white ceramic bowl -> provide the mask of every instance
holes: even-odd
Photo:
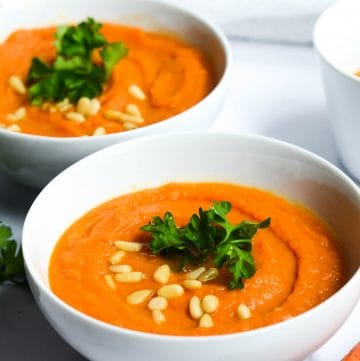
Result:
[[[355,72],[360,70],[360,23],[359,19],[360,9],[360,2],[356,0],[342,0],[337,2],[322,14],[316,23],[314,34],[314,44],[320,56],[320,60],[328,107],[334,135],[343,165],[360,181],[360,142],[359,138],[360,130],[360,77],[355,76]]]
[[[169,31],[203,50],[210,58],[214,66],[217,79],[217,84],[210,94],[197,104],[180,114],[158,123],[126,132],[94,137],[60,138],[37,136],[16,133],[0,129],[0,170],[22,183],[36,187],[42,187],[57,174],[71,164],[85,156],[95,151],[110,145],[140,136],[158,133],[208,129],[216,117],[223,103],[229,81],[230,47],[225,37],[214,24],[196,15],[175,6],[158,1],[150,0],[103,0],[99,1],[77,0],[48,0],[46,1],[34,2],[17,7],[0,7],[0,42],[4,40],[10,33],[20,28],[33,28],[81,21],[88,16],[92,16],[97,20],[131,25],[140,27],[150,31]]]
[[[38,196],[26,217],[22,240],[28,280],[37,302],[49,321],[63,338],[77,350],[91,360],[108,361],[129,360],[133,361],[186,360],[227,361],[263,361],[266,354],[266,361],[301,360],[328,340],[342,324],[353,308],[360,296],[360,191],[348,177],[328,162],[309,152],[283,142],[256,136],[196,133],[145,137],[107,148],[80,161],[55,178]],[[163,336],[129,330],[107,324],[84,315],[63,302],[53,294],[49,287],[48,274],[49,260],[55,244],[66,228],[90,209],[119,195],[150,187],[156,187],[174,181],[181,182],[212,181],[227,182],[266,189],[296,202],[300,202],[320,215],[333,229],[340,239],[349,273],[349,281],[334,295],[320,305],[305,313],[287,321],[252,331],[219,336],[192,337]]]

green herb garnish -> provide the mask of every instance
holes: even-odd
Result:
[[[0,221],[0,284],[5,281],[11,281],[17,283],[23,283],[25,280],[25,275],[23,258],[21,248],[17,249],[17,245],[16,241],[11,239],[12,237],[12,232],[10,228],[6,226]]]
[[[82,97],[87,97],[91,99],[101,94],[104,85],[109,78],[114,67],[119,61],[127,55],[128,50],[123,42],[118,42],[108,43],[104,36],[99,31],[103,24],[95,22],[93,18],[89,18],[76,26],[63,26],[58,28],[55,34],[55,46],[57,54],[53,64],[48,64],[37,57],[32,59],[31,67],[27,75],[26,82],[29,87],[28,91],[30,102],[34,105],[40,106],[44,101],[56,102],[67,98],[74,103],[78,101]],[[94,51],[98,51],[103,63],[97,65],[93,60]]]
[[[165,213],[164,218],[157,216],[148,224],[141,227],[142,231],[150,232],[152,236],[150,247],[153,254],[167,256],[176,256],[181,258],[184,266],[189,263],[198,264],[211,259],[214,265],[219,268],[225,265],[233,276],[228,285],[229,289],[239,288],[243,288],[243,279],[250,278],[255,272],[254,260],[252,254],[252,240],[258,229],[269,227],[270,221],[270,217],[260,222],[244,221],[237,225],[233,225],[227,220],[226,215],[231,211],[231,203],[226,201],[213,202],[209,210],[199,209],[199,214],[193,214],[190,219],[189,223],[183,227],[177,227],[174,220],[173,215],[169,212]]]

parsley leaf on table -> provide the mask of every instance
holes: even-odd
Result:
[[[12,232],[10,228],[6,226],[0,221],[0,284],[5,281],[11,281],[15,283],[23,283],[25,280],[25,275],[23,259],[21,248],[17,249],[17,245],[16,241],[11,239],[12,237]]]
[[[219,268],[225,265],[230,273],[232,274],[232,278],[229,282],[228,289],[243,288],[243,279],[250,278],[255,272],[255,266],[252,254],[252,240],[258,229],[267,228],[270,224],[270,217],[260,222],[242,221],[240,224],[234,225],[227,220],[226,215],[231,211],[231,203],[226,201],[214,202],[209,210],[199,209],[199,214],[193,214],[190,219],[189,223],[183,227],[177,227],[171,212],[166,212],[163,219],[156,215],[149,224],[142,226],[140,230],[151,233],[152,237],[150,248],[154,254],[167,256],[171,255],[181,257],[184,266],[188,263],[198,264],[211,259],[214,265]]]
[[[62,26],[58,28],[55,34],[55,39],[56,57],[53,64],[48,64],[37,57],[33,58],[26,80],[30,102],[34,105],[40,106],[44,101],[56,102],[67,98],[74,103],[78,101],[82,97],[87,97],[91,99],[101,94],[104,85],[109,78],[114,67],[118,62],[127,55],[128,50],[123,42],[117,42],[109,43],[99,31],[102,25],[90,17],[86,21],[82,22],[76,26]],[[103,64],[98,64],[93,61],[93,55],[95,51],[99,52]]]

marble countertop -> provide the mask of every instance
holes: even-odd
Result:
[[[328,118],[316,53],[311,47],[250,42],[231,40],[234,57],[233,74],[227,99],[220,115],[211,131],[221,131],[258,134],[283,140],[305,148],[321,156],[341,168]],[[5,361],[37,361],[41,360],[52,361],[64,360],[72,361],[85,359],[61,339],[48,323],[38,308],[28,288],[7,284],[0,286],[0,359]],[[20,240],[23,221],[27,211],[39,191],[17,184],[0,174],[0,219],[13,228],[15,238]],[[339,361],[360,338],[360,302],[343,326],[325,345],[305,360],[307,361]]]

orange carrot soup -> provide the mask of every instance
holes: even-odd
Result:
[[[125,195],[107,202],[90,211],[69,227],[57,243],[50,261],[49,278],[52,291],[63,301],[89,316],[120,327],[158,334],[177,335],[217,335],[249,330],[287,320],[317,305],[335,293],[343,284],[345,279],[342,259],[334,236],[325,223],[309,211],[273,194],[261,190],[234,185],[213,183],[171,183],[158,188],[145,190]]]
[[[137,28],[106,23],[102,25],[90,18],[76,26],[56,27],[17,31],[11,34],[4,43],[0,44],[0,90],[2,97],[0,104],[0,126],[15,131],[39,135],[57,137],[66,137],[100,135],[130,130],[158,122],[182,112],[199,102],[211,91],[215,83],[214,75],[209,59],[200,50],[181,40],[169,35],[147,32]]]

